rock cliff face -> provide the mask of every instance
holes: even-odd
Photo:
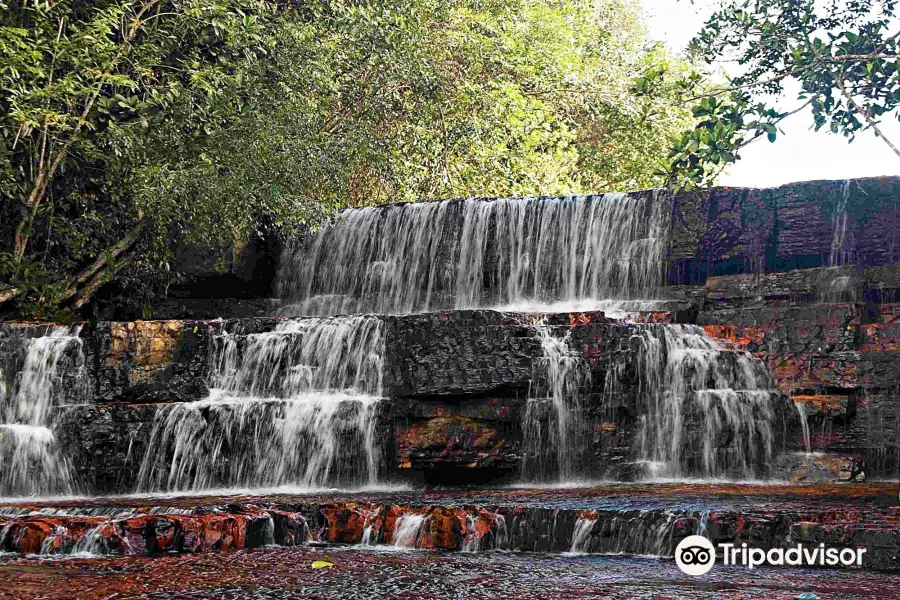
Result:
[[[812,182],[768,190],[721,190],[678,198],[674,203],[676,219],[670,252],[669,282],[671,295],[691,302],[697,309],[696,321],[711,335],[732,346],[748,350],[768,364],[779,387],[797,403],[808,419],[811,450],[834,453],[841,458],[831,473],[845,478],[865,471],[869,476],[894,478],[900,475],[898,408],[900,404],[900,355],[898,351],[900,303],[900,182],[896,177],[838,182]],[[798,450],[804,447],[802,431],[793,428],[788,443]],[[791,472],[799,479],[807,475],[802,469]]]
[[[586,357],[591,381],[583,416],[591,425],[580,460],[589,474],[627,477],[634,452],[639,383],[637,355],[631,351],[636,329],[655,326],[623,324],[604,317],[601,312],[546,316],[478,311],[461,311],[381,318],[386,330],[383,391],[386,399],[380,403],[375,427],[383,478],[421,480],[444,483],[507,480],[518,477],[523,457],[523,422],[531,388],[540,379],[545,359],[538,333],[539,326],[569,334],[571,345]],[[60,407],[59,436],[77,466],[86,490],[101,494],[134,490],[143,456],[148,452],[165,452],[164,448],[150,448],[151,431],[162,410],[174,402],[200,401],[209,394],[209,373],[216,358],[215,341],[222,332],[239,330],[245,335],[270,332],[284,321],[275,318],[226,322],[188,321],[101,323],[84,332],[91,387],[86,402]],[[793,416],[784,397],[773,397],[782,424]]]
[[[502,482],[520,477],[524,459],[530,453],[553,460],[554,448],[535,448],[527,438],[529,401],[553,399],[548,349],[541,328],[565,343],[584,363],[579,365],[577,444],[581,474],[627,478],[641,475],[652,456],[638,451],[641,436],[647,437],[647,341],[654,326],[643,323],[696,324],[725,348],[710,362],[717,370],[735,374],[740,368],[737,351],[747,351],[767,365],[780,392],[770,397],[775,450],[786,450],[773,474],[802,479],[860,479],[900,476],[900,179],[812,182],[768,190],[720,189],[668,198],[661,194],[651,197],[672,209],[663,257],[667,263],[667,287],[658,290],[654,311],[634,313],[632,324],[607,318],[601,313],[522,314],[468,309],[378,318],[384,331],[383,401],[377,405],[373,431],[381,480],[410,479],[435,483]],[[98,322],[83,328],[89,391],[60,403],[57,436],[76,466],[84,492],[109,493],[135,490],[143,458],[148,452],[171,452],[153,446],[152,431],[160,413],[173,403],[195,402],[208,397],[223,332],[236,338],[275,331],[285,321],[268,317],[208,321],[220,315],[204,312],[202,298],[167,321]],[[710,433],[696,404],[685,417],[683,467],[695,468],[711,456],[751,455],[754,448],[734,445],[743,434],[734,422]],[[24,340],[39,335],[46,325],[0,323],[0,366],[11,383],[24,360]],[[789,454],[804,451],[808,442],[813,451],[826,453],[808,461]],[[484,262],[485,273],[473,275],[473,281],[488,280],[496,265]],[[237,304],[265,305],[265,298],[242,298]],[[537,421],[543,428],[555,423],[552,413]],[[206,310],[219,312],[223,299]],[[221,448],[225,461],[231,445]]]

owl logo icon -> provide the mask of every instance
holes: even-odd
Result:
[[[685,537],[677,546],[675,552],[676,565],[687,575],[698,576],[708,573],[715,563],[716,552],[713,545],[707,538],[697,535]]]

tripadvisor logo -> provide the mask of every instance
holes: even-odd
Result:
[[[865,548],[826,548],[824,544],[808,547],[801,544],[789,549],[774,548],[767,551],[759,548],[748,548],[746,542],[739,547],[730,543],[719,543],[718,548],[722,551],[723,565],[743,565],[750,569],[766,564],[778,566],[788,565],[793,566],[861,566]],[[697,576],[707,574],[715,564],[716,550],[712,543],[707,538],[697,535],[685,537],[675,549],[675,561],[681,571],[688,575]]]
[[[714,546],[707,538],[697,535],[691,535],[682,540],[678,545],[675,552],[675,558],[677,566],[686,574],[696,576],[703,575],[709,572],[712,568],[715,562],[716,554]]]

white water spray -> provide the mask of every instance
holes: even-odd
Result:
[[[543,353],[538,366],[537,380],[527,400],[523,425],[525,454],[522,474],[527,481],[568,481],[580,475],[583,430],[581,398],[590,381],[590,373],[582,355],[569,347],[570,330],[560,337],[555,336],[551,327],[544,324],[538,324],[535,328]]]
[[[636,326],[635,337],[639,344],[640,383],[639,400],[643,404],[637,441],[640,460],[656,466],[653,476],[672,477],[690,476],[752,478],[756,470],[770,462],[774,439],[773,424],[775,419],[772,398],[776,391],[764,364],[747,353],[723,350],[698,327],[689,325]]]
[[[285,299],[283,315],[320,315],[367,312],[400,313],[455,308],[558,305],[600,308],[603,300],[648,299],[664,281],[666,264],[663,253],[669,230],[669,205],[659,192],[550,198],[471,199],[346,210],[340,219],[314,236],[310,243],[297,243],[284,255],[279,280],[280,295]]]

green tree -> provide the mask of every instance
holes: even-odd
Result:
[[[682,104],[686,83],[702,80],[688,62],[670,57],[661,46],[648,44],[635,0],[386,0],[379,2],[317,1],[274,4],[248,0],[109,0],[91,3],[69,2],[6,4],[0,26],[0,84],[0,101],[3,105],[2,212],[17,224],[0,242],[0,302],[15,298],[27,312],[48,314],[59,306],[80,309],[106,281],[117,279],[151,287],[168,273],[174,247],[183,243],[226,246],[247,238],[264,214],[282,233],[314,225],[341,207],[389,201],[455,196],[593,192],[664,184],[667,153],[677,134],[695,120]]]
[[[699,124],[680,138],[672,150],[670,171],[673,181],[690,186],[710,183],[725,166],[739,159],[739,149],[763,135],[774,143],[778,133],[778,123],[791,114],[810,108],[815,129],[843,135],[851,142],[859,131],[871,128],[899,158],[897,145],[882,135],[879,125],[883,118],[895,113],[900,101],[900,31],[896,18],[896,3],[892,0],[836,0],[830,3],[813,0],[725,0],[707,21],[703,29],[691,44],[692,51],[712,65],[726,61],[740,72],[725,84],[696,94],[694,112]],[[777,110],[774,103],[784,96],[787,82],[799,83],[798,108],[790,111]]]
[[[205,141],[210,147],[190,161],[145,160],[166,173],[145,178],[157,198],[165,197],[167,189],[192,194],[211,194],[234,199],[250,193],[266,199],[268,213],[281,215],[283,195],[290,194],[295,204],[318,209],[392,201],[455,196],[576,193],[663,185],[665,160],[676,134],[694,122],[689,110],[678,104],[684,97],[683,81],[696,73],[689,63],[669,56],[662,46],[647,44],[638,5],[630,0],[578,1],[515,0],[387,1],[376,4],[331,4],[280,24],[278,48],[254,81],[266,82],[250,91],[242,116]]]
[[[190,113],[195,131],[202,131],[215,121],[221,94],[241,72],[243,65],[267,54],[273,42],[264,36],[264,20],[274,9],[266,3],[248,0],[177,0],[108,0],[96,2],[66,1],[51,2],[0,2],[0,181],[4,221],[15,224],[13,232],[6,232],[0,268],[9,284],[0,293],[0,301],[6,301],[29,289],[38,289],[42,297],[51,296],[54,303],[72,301],[79,307],[92,291],[124,265],[121,257],[134,245],[147,221],[154,218],[128,199],[121,182],[111,179],[110,167],[121,157],[120,141]],[[44,246],[36,252],[29,246],[39,220]],[[49,255],[59,260],[47,265]]]

